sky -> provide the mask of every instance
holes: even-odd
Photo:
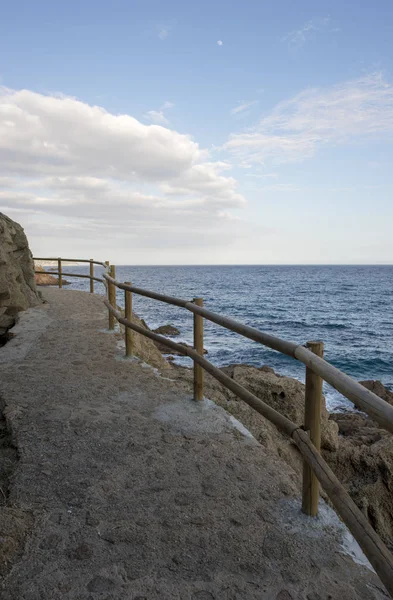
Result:
[[[24,226],[34,255],[91,258],[124,264],[393,264],[393,3],[389,0],[369,2],[263,0],[135,1],[70,0],[0,1],[0,210]]]

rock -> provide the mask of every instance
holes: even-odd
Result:
[[[376,422],[372,420],[366,415],[362,413],[350,412],[331,413],[330,419],[337,423],[339,430],[339,434],[346,437],[350,437],[354,445],[370,444],[381,439],[381,430]]]
[[[140,319],[141,323],[142,323],[143,327],[149,331],[151,331],[151,330],[144,319],[142,319],[144,318]]]
[[[266,403],[295,423],[300,426],[304,424],[304,409],[305,387],[302,383],[294,379],[277,375],[274,370],[267,367],[258,368],[250,365],[232,365],[222,369],[229,376],[249,390]],[[321,441],[322,448],[331,451],[337,450],[338,440],[338,425],[333,421],[329,421],[329,414],[326,408],[325,399],[323,398],[322,408]]]
[[[50,274],[40,265],[36,265],[35,268],[36,271],[40,271],[40,273],[35,273],[35,280],[37,285],[54,285],[58,286],[59,281],[58,278]],[[63,279],[62,280],[62,285],[68,285],[71,283]]]
[[[154,342],[156,346],[161,353],[166,354],[170,353],[173,356],[184,356],[184,354],[172,348],[170,348],[159,342]],[[193,346],[187,344],[183,342],[178,342],[179,344],[180,345],[193,350]],[[209,352],[205,348],[203,352],[205,356]]]
[[[324,457],[345,487],[355,502],[368,518],[374,528],[388,546],[393,550],[393,505],[391,501],[393,490],[393,438],[391,434],[380,428],[378,424],[363,413],[344,412],[332,414],[330,418],[338,424],[340,433],[338,448],[336,452],[325,453]],[[360,382],[387,401],[392,400],[392,392],[386,388],[378,381]]]
[[[152,331],[155,333],[166,336],[176,336],[180,335],[180,330],[179,330],[175,327],[169,324],[167,325],[163,325]]]
[[[157,347],[154,341],[136,332],[133,332],[134,348],[134,354],[139,358],[148,364],[156,368],[161,368],[165,369],[172,368],[170,364],[163,356]],[[132,322],[141,327],[150,330],[143,320],[141,320],[134,312],[132,315]],[[122,310],[118,307],[119,311],[124,315],[124,310]],[[124,328],[122,325],[122,329],[124,332]]]
[[[41,304],[37,291],[34,276],[34,265],[26,236],[22,227],[5,215],[0,212],[0,314],[14,315],[20,311],[25,310],[30,307]]]
[[[4,314],[0,316],[0,336],[5,335],[10,328],[15,324],[15,318],[11,316],[4,313]]]
[[[0,347],[4,346],[9,340],[13,335],[9,330],[14,326],[15,322],[15,318],[11,316],[4,313],[4,314],[0,315]]]
[[[369,390],[371,391],[390,404],[393,405],[393,392],[384,386],[381,381],[377,380],[367,380],[358,382],[360,383]]]

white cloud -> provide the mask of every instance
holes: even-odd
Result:
[[[150,120],[155,123],[157,123],[163,125],[168,125],[169,123],[168,119],[165,116],[162,110],[158,111],[154,110],[151,110],[147,112],[145,116]]]
[[[331,21],[330,17],[326,17],[318,18],[310,20],[301,27],[288,33],[287,35],[283,37],[281,41],[287,42],[290,47],[296,49],[302,47],[311,36],[317,32],[324,31],[328,30]],[[335,29],[331,30],[332,32],[339,31],[336,27]]]
[[[155,181],[170,174],[175,174],[201,160],[205,154],[190,137],[157,125],[146,126],[130,115],[114,115],[97,106],[91,106],[70,97],[45,96],[27,90],[15,91],[0,88],[0,171],[9,176],[11,172],[66,175],[88,175],[133,180],[137,177]]]
[[[215,244],[236,234],[229,211],[244,205],[244,198],[238,193],[236,180],[223,174],[231,166],[222,162],[209,162],[209,154],[188,136],[155,124],[145,125],[129,115],[114,115],[99,107],[86,104],[73,98],[62,96],[47,96],[26,90],[16,91],[0,88],[0,209],[9,214],[23,215],[23,223],[37,245],[42,249],[41,231],[46,230],[45,238],[57,244],[72,231],[79,249],[83,250],[86,238],[100,244],[108,237],[119,239],[126,249],[138,247],[166,247],[196,241]]]
[[[336,145],[348,143],[356,139],[362,140],[379,138],[389,136],[393,133],[393,86],[385,80],[381,73],[373,73],[356,80],[350,81],[325,89],[307,89],[292,98],[277,105],[270,114],[262,118],[256,127],[245,132],[231,135],[225,147],[243,164],[264,164],[268,161],[275,163],[299,162],[311,157],[324,145]]]
[[[222,40],[218,40],[217,43],[218,46],[222,46],[223,45],[223,41]]]
[[[171,29],[171,27],[167,25],[160,25],[157,27],[158,31],[158,35],[159,39],[163,41],[169,36]]]
[[[146,119],[155,123],[162,125],[169,125],[169,121],[165,115],[163,110],[167,110],[173,108],[175,104],[166,100],[159,110],[150,110],[144,115]]]
[[[205,163],[203,164],[195,165],[190,169],[180,175],[176,178],[162,184],[161,188],[164,193],[168,195],[180,196],[195,195],[196,190],[200,194],[202,198],[209,197],[214,198],[213,202],[222,206],[223,203],[230,207],[242,207],[245,203],[244,197],[236,192],[236,179],[229,177],[225,177],[220,174],[223,170],[230,168],[226,163]]]
[[[239,102],[237,106],[230,111],[231,113],[235,115],[236,114],[243,113],[247,111],[251,108],[257,105],[259,101],[258,100],[254,100],[252,101],[244,102]]]

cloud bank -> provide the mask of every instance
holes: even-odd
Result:
[[[188,136],[155,124],[146,125],[129,115],[115,115],[98,106],[91,106],[72,97],[39,94],[28,90],[16,91],[0,87],[0,210],[15,216],[22,214],[30,234],[37,237],[42,228],[49,224],[51,228],[47,235],[68,232],[73,236],[100,239],[104,236],[126,237],[128,246],[143,245],[164,246],[182,238],[192,245],[192,239],[218,240],[231,234],[233,218],[229,210],[244,207],[245,199],[238,193],[236,180],[226,174],[230,166],[223,162],[212,162],[207,152]],[[173,104],[168,102],[162,108],[170,108]]]

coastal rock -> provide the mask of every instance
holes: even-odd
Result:
[[[300,382],[292,378],[277,375],[274,370],[267,367],[258,368],[253,366],[245,365],[232,365],[223,369],[229,376],[250,391],[267,404],[300,426],[304,424],[304,410],[305,386]],[[322,412],[321,435],[321,442],[322,448],[331,451],[337,449],[338,439],[338,428],[337,424],[329,420],[329,414],[326,408],[325,400],[323,397]]]
[[[40,273],[35,273],[35,280],[37,285],[45,286],[50,285],[54,285],[58,286],[59,281],[58,278],[50,274],[40,265],[36,265],[35,268],[36,271],[40,271]],[[71,283],[63,279],[62,280],[62,285],[68,285]]]
[[[153,332],[161,335],[168,336],[176,336],[180,335],[180,330],[173,326],[174,325],[167,324],[169,325],[165,325],[158,327],[159,328],[153,330]]]
[[[170,369],[171,365],[164,357],[156,345],[154,341],[136,332],[133,332],[134,354],[143,361],[155,368],[162,369]],[[132,322],[142,328],[150,330],[144,320],[139,318],[134,312],[132,315]],[[123,315],[125,311],[117,307]],[[124,333],[124,328],[122,325],[121,328]]]
[[[35,306],[41,303],[40,299],[37,292],[34,276],[34,265],[26,236],[22,227],[5,215],[0,212],[0,315],[6,314],[11,316],[30,307]]]
[[[374,528],[388,546],[393,550],[393,505],[391,501],[393,490],[393,436],[379,427],[379,425],[363,413],[344,412],[332,414],[330,418],[338,424],[340,433],[338,448],[336,452],[325,453],[325,458],[358,506],[368,518]],[[360,382],[387,401],[392,400],[392,392],[385,387],[378,381]]]
[[[393,392],[384,386],[381,381],[377,380],[367,380],[358,382],[360,383],[369,390],[371,391],[390,404],[393,405]]]
[[[184,354],[176,349],[170,348],[163,344],[159,342],[154,342],[157,348],[161,353],[166,354],[170,353],[173,356],[184,356]],[[178,342],[179,344],[180,345],[190,349],[194,349],[192,348],[194,347],[184,342]],[[204,348],[203,353],[204,355],[208,354],[208,350]]]

